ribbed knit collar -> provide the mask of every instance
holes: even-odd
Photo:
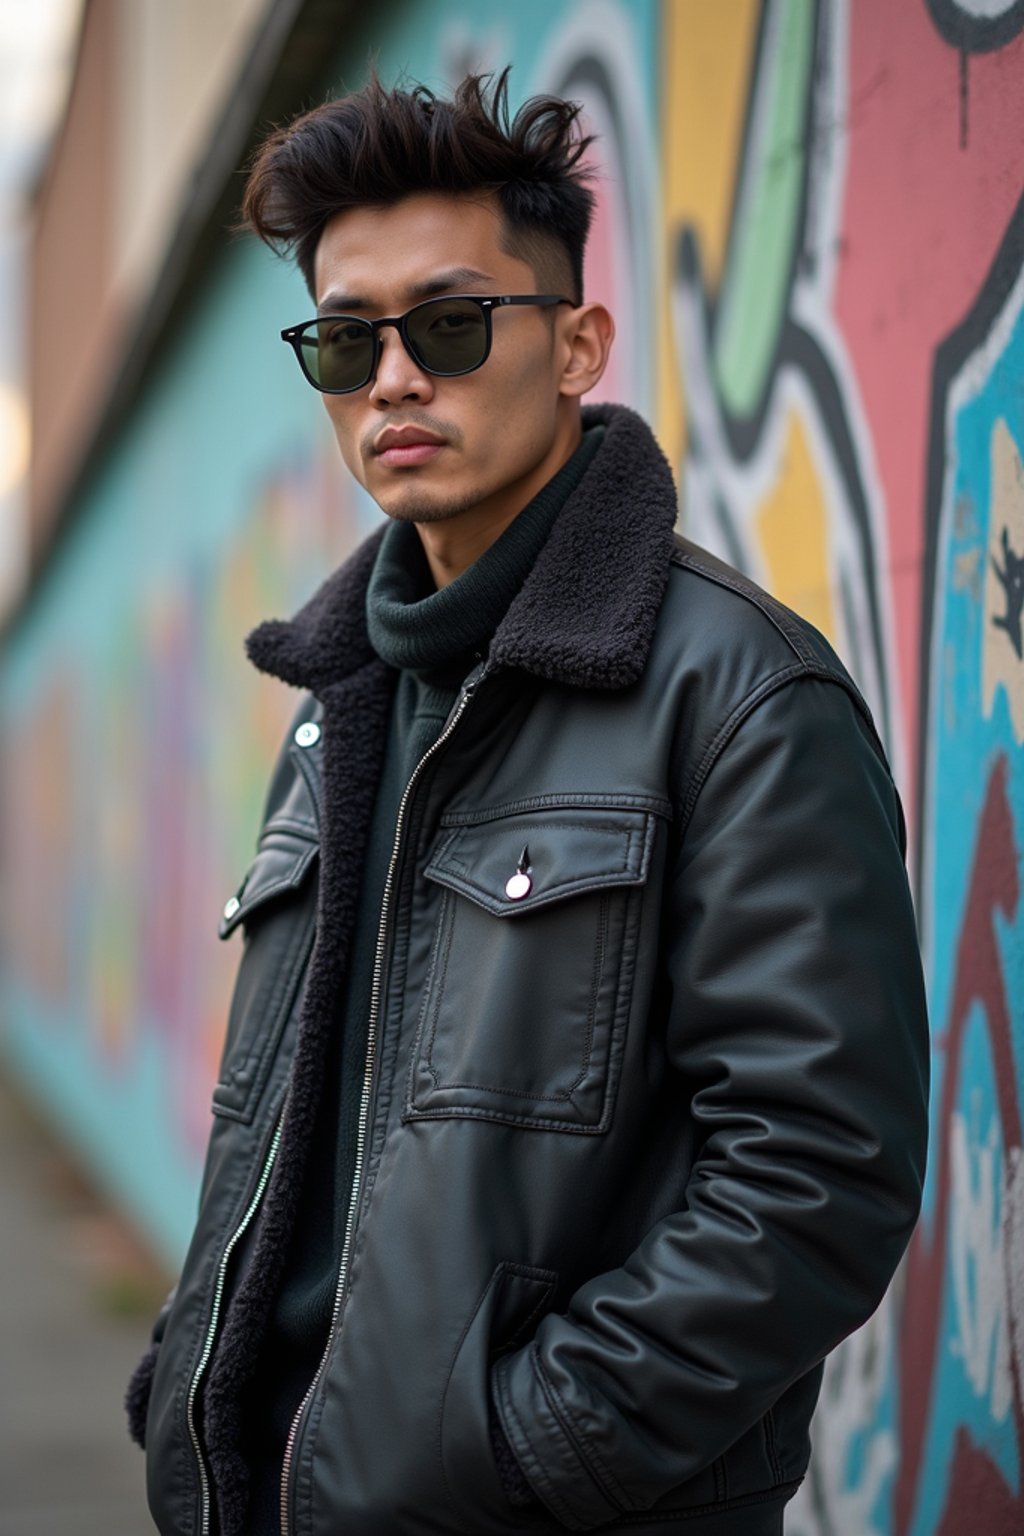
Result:
[[[418,531],[412,523],[394,521],[386,527],[367,589],[367,631],[374,650],[387,665],[436,680],[453,674],[457,682],[477,653],[484,651],[542,548],[561,509],[582,478],[604,435],[604,426],[598,423],[585,432],[577,450],[481,556],[449,584],[436,590]]]

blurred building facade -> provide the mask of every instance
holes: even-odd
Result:
[[[2,1056],[171,1264],[188,1236],[236,953],[216,940],[218,914],[249,860],[268,768],[295,700],[245,662],[241,640],[258,619],[293,610],[380,515],[342,473],[319,406],[276,336],[312,308],[298,276],[249,240],[228,237],[247,151],[266,125],[362,79],[371,50],[386,77],[403,69],[434,86],[512,60],[516,95],[548,90],[584,101],[603,169],[586,289],[614,309],[620,334],[602,394],[647,414],[680,476],[682,526],[818,623],[850,665],[877,714],[904,796],[935,1036],[932,1156],[924,1215],[902,1272],[876,1317],[831,1360],[811,1470],[786,1529],[798,1536],[1008,1536],[1024,1527],[1024,956],[1020,904],[1024,802],[1024,6],[990,0],[534,0],[385,0],[369,9],[337,0],[89,0],[69,110],[38,198],[31,275],[32,444],[30,574],[0,653],[0,871],[4,950],[0,1029]]]

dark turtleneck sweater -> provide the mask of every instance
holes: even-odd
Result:
[[[578,449],[474,564],[443,588],[436,588],[415,524],[394,522],[385,531],[366,593],[369,640],[380,659],[398,672],[386,755],[370,828],[342,1017],[333,1041],[310,1154],[310,1168],[295,1221],[285,1273],[247,1400],[245,1450],[252,1480],[247,1528],[252,1536],[276,1536],[280,1529],[279,1484],[286,1440],[294,1414],[316,1372],[328,1335],[353,1175],[375,951],[384,888],[401,796],[418,762],[440,734],[464,678],[486,654],[492,636],[533,565],[564,502],[578,484],[605,434],[600,424],[587,430]]]

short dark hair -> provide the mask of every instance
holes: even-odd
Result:
[[[272,133],[258,150],[249,173],[242,206],[243,222],[280,255],[293,255],[312,294],[315,250],[326,223],[348,207],[392,204],[413,193],[431,191],[447,194],[491,193],[496,197],[504,226],[502,246],[509,253],[529,262],[542,288],[563,291],[578,304],[583,298],[583,255],[595,198],[584,182],[593,174],[582,161],[594,137],[581,131],[579,104],[549,96],[534,96],[509,119],[507,66],[499,75],[467,75],[450,100],[440,98],[423,84],[386,89],[374,71],[363,89],[317,107]]]

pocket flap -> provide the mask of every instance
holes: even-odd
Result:
[[[224,906],[218,929],[220,938],[225,939],[259,906],[278,895],[297,889],[302,883],[308,870],[318,853],[318,844],[295,833],[274,830],[263,833],[257,853],[237,890]]]
[[[647,879],[653,835],[653,815],[642,810],[594,808],[556,809],[503,816],[455,828],[444,837],[424,871],[428,878],[465,896],[497,916],[516,916],[582,892],[609,886],[640,885]]]

